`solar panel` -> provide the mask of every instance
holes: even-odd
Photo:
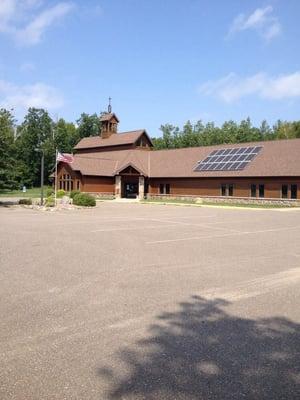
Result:
[[[217,150],[212,151],[204,160],[200,160],[197,165],[194,171],[215,171],[219,170],[226,171],[224,170],[232,171],[243,170],[258,154],[261,150],[263,146],[257,146],[251,147],[243,147],[229,148]]]

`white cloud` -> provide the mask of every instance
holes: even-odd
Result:
[[[0,32],[11,35],[17,42],[23,45],[33,45],[40,42],[45,31],[49,27],[69,13],[74,7],[73,3],[69,2],[60,2],[53,6],[42,10],[39,10],[43,3],[41,0],[1,0],[0,5]]]
[[[17,5],[15,0],[2,0],[0,4],[0,29],[2,30],[6,29],[6,25],[10,19],[13,15],[16,9],[16,5]]]
[[[60,3],[53,7],[44,11],[34,18],[25,28],[18,31],[17,36],[20,42],[24,44],[36,44],[40,42],[43,34],[46,29],[56,21],[64,16],[72,10],[73,6],[69,3]]]
[[[300,71],[296,71],[295,73],[273,77],[263,73],[258,73],[254,75],[246,77],[240,77],[236,74],[232,73],[218,80],[206,82],[199,87],[199,93],[216,97],[227,103],[231,103],[247,96],[254,95],[264,99],[279,100],[300,97]]]
[[[0,80],[0,107],[13,108],[18,112],[26,111],[30,107],[53,109],[61,108],[64,104],[64,100],[62,95],[58,89],[40,82],[30,85],[19,86],[7,81]]]
[[[230,37],[239,32],[247,30],[254,30],[258,33],[265,39],[269,41],[281,33],[281,26],[279,22],[278,18],[273,15],[272,16],[273,10],[272,6],[268,6],[264,8],[257,8],[253,13],[248,16],[241,14],[236,17],[232,23],[228,33],[227,37]]]

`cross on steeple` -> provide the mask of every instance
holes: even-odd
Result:
[[[111,100],[112,100],[110,96],[109,98],[108,113],[111,113],[112,111]]]

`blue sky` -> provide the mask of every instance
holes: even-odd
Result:
[[[231,0],[73,0],[0,0],[0,105],[14,109],[20,121],[29,106],[46,107],[53,117],[62,117],[74,122],[82,112],[97,113],[107,108],[107,99],[111,95],[113,110],[121,120],[120,130],[125,131],[145,127],[151,136],[158,136],[160,125],[166,123],[181,125],[189,119],[193,122],[199,119],[220,124],[229,119],[239,120],[250,116],[254,123],[259,124],[265,117],[271,124],[279,118],[286,120],[300,119],[300,54],[299,49],[300,27],[300,0],[249,1]]]

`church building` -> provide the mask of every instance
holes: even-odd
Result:
[[[74,161],[71,165],[62,162],[58,163],[58,188],[68,191],[78,190],[95,194],[129,198],[142,198],[149,195],[213,197],[211,196],[254,198],[271,198],[295,199],[300,198],[300,139],[281,140],[250,143],[231,144],[162,150],[153,150],[153,144],[146,130],[142,129],[126,132],[118,132],[119,118],[112,112],[110,104],[107,112],[100,115],[101,129],[98,136],[84,138],[74,147]]]

